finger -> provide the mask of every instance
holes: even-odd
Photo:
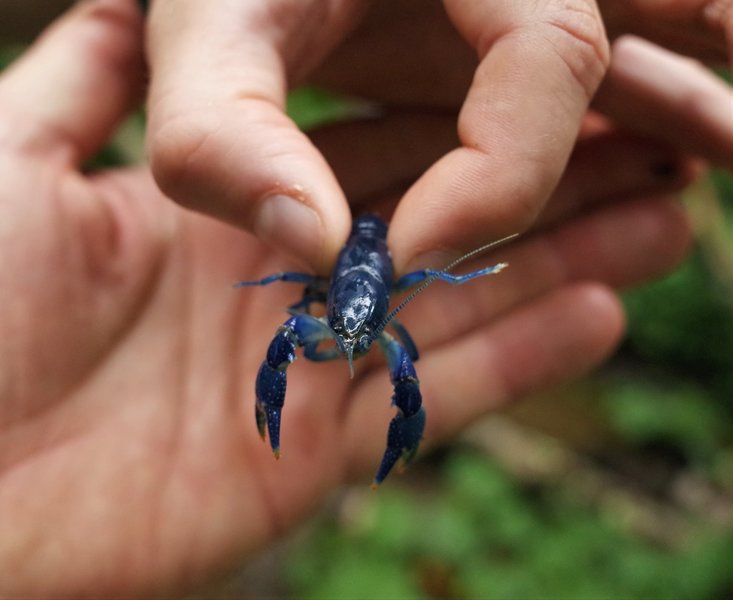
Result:
[[[529,237],[477,261],[476,266],[485,266],[500,261],[509,262],[509,267],[496,276],[456,287],[436,283],[400,315],[421,350],[445,343],[455,337],[469,333],[478,325],[497,318],[512,308],[574,281],[593,280],[615,287],[627,287],[662,275],[678,265],[687,253],[691,242],[690,226],[685,212],[674,198],[651,198],[604,206],[591,214],[579,217],[553,230]]]
[[[582,283],[565,286],[517,308],[500,321],[477,328],[471,335],[458,337],[452,342],[425,354],[418,365],[422,393],[427,416],[425,439],[427,444],[454,434],[477,417],[530,393],[578,376],[600,363],[613,350],[623,331],[623,311],[613,292],[598,284]],[[394,411],[389,405],[389,383],[383,372],[376,372],[359,385],[346,426],[345,439],[350,441],[345,453],[351,475],[358,476],[373,469],[374,462],[384,449],[385,431]],[[380,398],[386,399],[380,406],[374,400]]]
[[[536,226],[544,228],[578,212],[600,203],[629,198],[657,196],[684,189],[700,174],[701,168],[697,162],[683,155],[671,146],[611,130],[578,141],[563,176],[537,221]]]
[[[289,83],[302,77],[341,38],[363,8],[365,1],[329,3],[312,0],[297,3],[285,1],[229,3],[225,1],[159,0],[152,4],[148,36],[149,61],[153,75],[149,98],[149,123],[148,144],[153,172],[161,188],[179,203],[249,229],[277,248],[291,253],[322,272],[330,265],[347,234],[350,220],[347,203],[327,163],[284,112],[285,95]]]
[[[500,2],[446,0],[446,8],[460,31],[482,58],[458,122],[461,147],[447,154],[428,171],[405,196],[395,214],[389,238],[398,271],[435,262],[435,256],[425,257],[428,252],[439,251],[445,259],[509,233],[526,229],[535,218],[557,182],[570,153],[589,102],[606,69],[609,54],[599,14],[591,0],[579,0],[572,11],[565,2]]]
[[[139,97],[143,79],[143,63],[140,49],[142,36],[141,17],[133,0],[96,0],[78,4],[48,30],[26,54],[10,67],[0,80],[0,134],[5,148],[36,152],[76,163],[87,157],[100,147],[130,107]]]
[[[711,63],[723,64],[727,57],[725,34],[719,23],[714,22],[714,2],[707,0],[634,0],[622,2],[615,0],[600,0],[599,4],[609,35],[613,39],[630,33],[653,42],[671,50]],[[718,6],[724,3],[717,2]]]
[[[484,334],[469,336],[428,356],[424,368],[426,410],[432,412],[431,424],[427,431],[428,438],[434,440],[450,435],[483,413],[524,397],[529,394],[581,375],[601,363],[613,351],[623,334],[624,324],[623,310],[614,292],[602,285],[586,282],[565,286],[518,308],[505,318],[484,330]],[[475,376],[467,377],[459,365],[461,359],[476,366]],[[445,398],[447,389],[451,391],[450,397]]]
[[[729,169],[733,167],[733,94],[730,88],[701,65],[690,59],[684,58],[638,38],[627,36],[618,40],[613,47],[611,67],[594,103],[597,108],[614,120],[617,124],[630,130],[668,142],[689,153],[703,157]]]
[[[383,118],[334,125],[312,132],[312,139],[334,170],[350,200],[355,214],[374,210],[387,217],[392,212],[392,204],[425,169],[457,143],[453,117],[429,112],[387,115]],[[698,171],[695,165],[673,148],[641,138],[606,129],[586,135],[578,142],[565,172],[552,197],[539,218],[540,223],[545,226],[582,209],[614,198],[667,193],[681,189],[691,181]],[[444,265],[431,264],[435,269]]]

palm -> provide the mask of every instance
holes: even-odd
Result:
[[[3,340],[20,369],[10,376],[11,395],[4,399],[0,437],[4,460],[0,490],[0,509],[31,494],[43,500],[14,515],[15,526],[34,527],[39,519],[53,521],[62,513],[64,526],[49,543],[79,543],[101,518],[109,528],[100,542],[83,548],[97,573],[100,559],[113,564],[135,562],[134,579],[147,577],[146,567],[161,561],[178,576],[182,563],[201,568],[235,550],[247,550],[276,534],[314,505],[323,493],[348,476],[346,469],[376,468],[390,416],[388,376],[379,361],[362,361],[355,383],[350,381],[345,363],[298,364],[292,368],[285,412],[282,461],[276,462],[257,434],[253,418],[255,374],[277,325],[285,318],[284,308],[296,298],[299,288],[283,284],[265,289],[232,290],[233,279],[282,270],[284,263],[249,235],[211,219],[177,209],[155,190],[146,172],[113,173],[86,180],[73,171],[23,161],[14,166],[26,182],[49,181],[47,189],[32,188],[0,202],[7,218],[21,219],[10,267],[3,272],[9,305],[21,305],[28,318],[44,320],[37,339],[24,347],[12,331]],[[114,247],[99,246],[112,227]],[[191,512],[200,516],[199,526],[190,527]],[[62,301],[63,311],[48,312]],[[34,548],[37,557],[51,550]],[[16,285],[29,274],[27,286]]]
[[[228,285],[236,278],[283,267],[249,236],[218,222],[173,208],[142,173],[119,174],[84,183],[77,174],[25,161],[14,166],[26,179],[25,193],[2,199],[3,218],[21,223],[9,266],[3,270],[5,306],[18,306],[28,318],[43,319],[39,337],[23,348],[21,337],[7,331],[2,343],[18,370],[3,374],[14,392],[3,401],[1,441],[3,462],[0,510],[31,492],[44,502],[30,504],[19,519],[30,527],[40,518],[51,520],[60,513],[66,516],[59,537],[83,536],[100,517],[120,530],[108,538],[114,547],[104,548],[104,560],[128,563],[132,548],[141,565],[150,565],[160,542],[182,551],[194,545],[217,554],[242,540],[267,539],[308,507],[343,474],[343,407],[349,385],[344,365],[314,365],[304,378],[295,373],[288,398],[283,460],[278,464],[259,439],[253,421],[253,380],[268,341],[284,314],[272,306],[285,307],[296,291],[292,288],[234,292]],[[96,242],[107,235],[111,225],[116,229],[116,245],[106,257]],[[193,510],[201,516],[200,527],[184,527]],[[173,568],[182,556],[156,556]],[[26,184],[52,178],[46,190]],[[107,209],[127,214],[111,223]],[[100,548],[90,545],[89,558],[99,557]],[[48,312],[60,302],[64,310]]]

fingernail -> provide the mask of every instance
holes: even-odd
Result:
[[[254,231],[257,236],[277,248],[281,248],[310,262],[319,254],[321,237],[320,233],[321,225],[318,215],[302,201],[287,195],[277,194],[267,197],[264,201],[254,222]]]

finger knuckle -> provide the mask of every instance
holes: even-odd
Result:
[[[610,47],[601,18],[594,4],[584,0],[564,0],[545,20],[548,40],[561,60],[563,61],[572,77],[586,93],[589,98],[594,94],[610,63]]]
[[[162,192],[180,204],[189,208],[197,208],[202,194],[197,193],[206,181],[207,166],[211,161],[216,135],[216,126],[213,121],[204,117],[175,116],[169,118],[158,127],[149,139],[148,148],[152,173]]]

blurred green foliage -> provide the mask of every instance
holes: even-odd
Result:
[[[25,47],[18,45],[0,45],[0,71],[6,67],[18,57],[22,52]]]
[[[301,129],[308,130],[318,126],[340,121],[362,111],[361,107],[365,105],[352,99],[327,92],[315,87],[302,87],[289,92],[287,99],[287,111],[289,115]]]
[[[711,400],[723,408],[729,417],[733,416],[733,307],[730,291],[715,276],[701,251],[697,248],[686,263],[667,278],[626,294],[626,305],[629,322],[626,351],[661,370],[673,381],[684,380],[692,381],[708,390]],[[725,215],[729,217],[733,201],[733,178],[717,171],[713,176]]]
[[[524,489],[488,459],[470,450],[454,451],[437,474],[436,487],[426,494],[424,490],[390,485],[373,494],[365,493],[352,520],[324,516],[307,540],[296,548],[286,565],[286,575],[300,598],[539,598],[716,598],[733,583],[733,537],[700,525],[693,544],[678,550],[663,549],[629,533],[612,516],[593,510],[550,487],[542,489]]]
[[[733,323],[730,304],[725,292],[711,274],[700,251],[696,251],[684,265],[664,280],[631,292],[625,297],[629,324],[626,351],[666,372],[673,379],[689,379],[708,389],[713,399],[733,415]]]
[[[669,380],[653,380],[629,377],[615,382],[608,388],[604,398],[604,405],[610,424],[630,442],[639,443],[662,440],[677,447],[690,461],[707,460],[718,450],[730,431],[729,420],[718,405],[710,399],[709,393],[703,387],[688,383],[675,384]]]

